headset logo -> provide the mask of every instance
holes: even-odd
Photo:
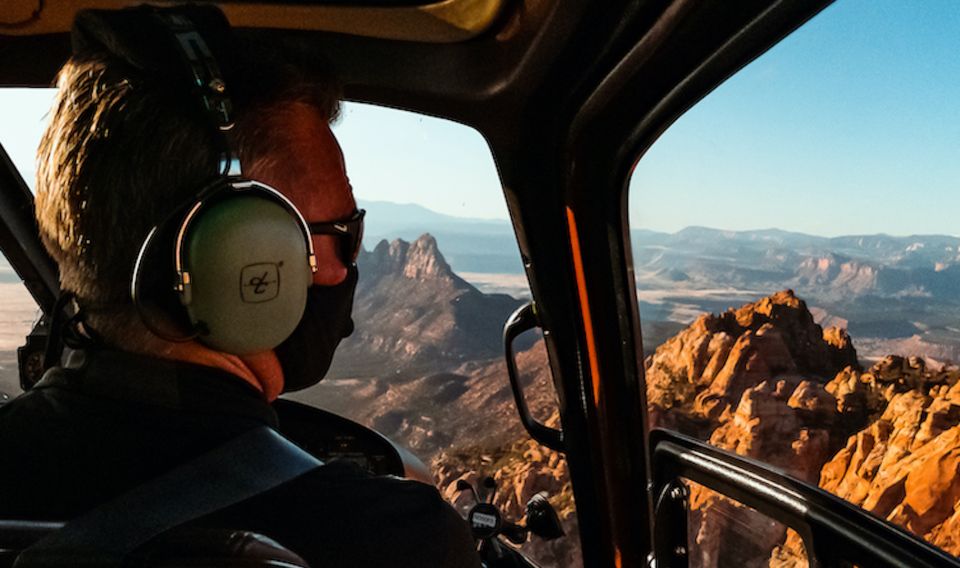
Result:
[[[240,282],[241,300],[246,303],[258,303],[272,300],[278,296],[280,283],[279,268],[283,263],[258,263],[245,266],[241,272]]]

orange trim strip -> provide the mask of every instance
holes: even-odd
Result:
[[[581,250],[575,217],[571,207],[566,207],[568,225],[581,311],[584,324],[593,393],[594,406],[599,406],[600,390],[600,377],[597,352],[585,280]]]

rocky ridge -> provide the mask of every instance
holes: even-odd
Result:
[[[954,554],[960,553],[960,371],[954,366],[928,368],[924,359],[889,356],[866,371],[859,367],[852,342],[844,330],[816,326],[804,302],[787,290],[720,315],[706,315],[662,345],[646,362],[651,425],[671,427],[708,441],[718,447],[771,464],[804,481],[815,484],[921,536]],[[802,566],[802,542],[786,528],[735,502],[695,485],[691,491],[691,540],[696,542],[691,566],[752,564],[766,558],[771,566]]]
[[[355,333],[340,345],[330,376],[366,376],[386,373],[410,375],[456,364],[495,357],[501,353],[500,337],[503,322],[522,302],[504,294],[484,294],[455,274],[438,249],[436,240],[428,233],[411,242],[398,239],[391,242],[382,239],[371,251],[362,250],[358,260],[360,275],[354,302]]]
[[[777,377],[796,387],[806,377],[816,378],[815,382],[824,382],[846,366],[857,367],[856,353],[846,332],[837,328],[824,329],[815,323],[804,302],[788,290],[719,315],[706,314],[662,345],[645,361],[648,396],[652,424],[677,429],[703,438],[715,429],[723,418],[735,410],[746,390]]]

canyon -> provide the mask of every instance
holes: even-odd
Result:
[[[675,429],[726,450],[770,464],[805,482],[819,486],[957,555],[960,551],[960,368],[949,363],[892,354],[865,365],[845,328],[820,326],[821,317],[791,290],[784,290],[734,309],[699,316],[655,347],[645,361],[651,426]],[[519,302],[500,295],[484,294],[459,277],[442,257],[434,239],[427,235],[409,243],[384,241],[360,258],[371,283],[358,292],[357,343],[344,345],[343,356],[377,362],[369,367],[336,363],[333,374],[305,398],[356,419],[407,445],[431,465],[442,493],[463,508],[470,500],[455,490],[457,480],[477,481],[487,474],[498,480],[497,503],[510,519],[521,520],[526,499],[545,490],[559,510],[568,534],[577,534],[572,490],[563,457],[534,443],[520,427],[499,352],[499,327]],[[788,529],[735,502],[697,486],[692,486],[690,507],[691,566],[755,565],[804,566],[802,543]],[[546,352],[540,340],[532,337],[517,361],[534,413],[553,424],[559,421]],[[528,543],[525,548],[546,565],[577,565],[576,536],[558,541]],[[473,317],[471,332],[465,335],[465,316]],[[369,372],[386,360],[388,367]],[[375,326],[364,331],[366,318]],[[382,309],[391,316],[377,318]]]

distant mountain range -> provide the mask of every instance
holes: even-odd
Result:
[[[724,231],[692,226],[673,234],[644,231],[633,231],[634,265],[644,326],[657,322],[689,323],[698,313],[724,311],[727,307],[762,297],[778,289],[791,288],[815,304],[818,321],[831,325],[841,325],[865,340],[861,355],[870,358],[895,351],[919,356],[918,345],[935,349],[938,357],[957,359],[960,332],[960,238],[940,235],[892,236],[881,234],[827,238],[776,230],[748,231]],[[651,348],[665,338],[664,334],[649,341]]]
[[[865,356],[925,346],[938,349],[942,357],[960,357],[960,350],[951,347],[960,341],[960,237],[941,235],[892,236],[883,234],[822,237],[776,229],[732,231],[690,226],[673,234],[635,228],[631,233],[636,280],[648,350],[702,313],[722,311],[731,306],[751,301],[787,287],[812,300],[818,321],[848,327],[869,346],[874,339],[900,341],[897,345],[882,343],[861,352]],[[484,282],[484,290],[517,293],[516,277],[523,273],[515,237],[509,221],[458,218],[437,213],[418,205],[404,205],[382,202],[360,202],[368,211],[368,244],[380,238],[413,240],[426,232],[432,233],[454,271],[476,279],[482,274],[507,275],[499,289],[495,278]]]
[[[639,230],[633,231],[634,264],[638,271],[638,288],[657,287],[665,283],[691,288],[733,287],[739,289],[764,289],[789,285],[821,297],[830,296],[837,298],[869,294],[884,297],[934,297],[940,299],[960,299],[960,238],[938,235],[895,237],[884,235],[847,236],[828,238],[775,230],[733,232],[691,226],[673,234]]]
[[[778,230],[727,231],[702,227],[689,227],[673,234],[635,228],[631,233],[638,289],[731,289],[763,293],[789,286],[819,301],[845,299],[851,295],[887,298],[930,298],[946,301],[960,301],[960,238],[941,235],[891,236],[882,234],[845,236],[829,238]],[[360,205],[368,210],[367,243],[398,238],[412,241],[427,232],[434,236],[454,271],[471,273],[523,274],[522,266],[512,226],[508,221],[461,218],[437,213],[419,205],[361,200]]]

